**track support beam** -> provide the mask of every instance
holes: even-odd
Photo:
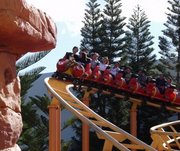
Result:
[[[136,102],[132,102],[132,105],[130,111],[130,131],[133,136],[137,137],[137,106],[140,104]]]
[[[82,123],[82,150],[85,151],[89,151],[89,127],[86,123]],[[90,93],[86,91],[85,92],[85,93],[82,100],[85,105],[88,106],[89,106],[90,99],[89,96]]]
[[[61,144],[60,146],[61,142],[60,142],[61,140],[61,130],[60,132],[61,126],[60,122],[61,118],[61,107],[59,101],[57,99],[53,98],[51,104],[48,106],[49,110],[49,151],[60,151],[61,149]]]

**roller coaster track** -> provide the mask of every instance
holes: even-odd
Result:
[[[162,151],[166,150],[171,151],[179,151],[180,149],[180,121],[173,121],[175,122],[171,122],[162,124],[155,126],[150,129],[152,139],[153,139],[151,146],[157,149],[158,150],[162,150]]]
[[[68,110],[77,117],[84,123],[85,123],[90,126],[90,127],[96,131],[98,138],[106,140],[105,141],[103,151],[111,151],[114,145],[117,149],[118,149],[122,151],[139,150],[141,150],[154,151],[158,149],[167,150],[171,150],[172,142],[176,142],[176,150],[178,146],[179,148],[179,143],[177,143],[179,139],[179,134],[172,125],[178,124],[177,123],[177,122],[169,124],[167,124],[172,130],[172,132],[167,132],[163,129],[165,125],[156,126],[151,129],[152,137],[153,141],[152,146],[150,146],[141,141],[132,135],[123,130],[116,126],[97,114],[87,106],[84,103],[74,96],[70,90],[74,85],[70,83],[70,82],[57,80],[53,78],[46,78],[45,81],[48,90],[52,96],[54,98],[60,102],[60,104]],[[142,103],[141,101],[134,98],[129,99],[132,101],[137,101],[138,103]],[[160,106],[150,102],[149,101],[149,105],[158,107]],[[170,107],[171,108],[166,108],[168,109],[179,112],[179,109],[175,109]],[[159,142],[160,137],[161,138],[161,142]],[[172,135],[172,138],[168,137]]]

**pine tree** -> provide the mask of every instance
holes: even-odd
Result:
[[[161,64],[161,68],[163,72],[173,78],[176,82],[178,87],[180,87],[180,1],[178,0],[170,0],[167,2],[171,5],[167,8],[169,12],[165,14],[167,14],[167,19],[166,23],[164,23],[165,28],[166,29],[162,30],[163,36],[159,36],[159,45],[161,57],[160,60]]]
[[[152,47],[153,43],[152,38],[153,40],[153,36],[150,35],[149,26],[150,28],[150,20],[149,22],[145,13],[140,7],[138,4],[137,6],[129,20],[129,24],[127,26],[128,30],[127,31],[128,58],[129,64],[132,68],[135,73],[137,73],[139,69],[145,69],[147,72],[147,76],[155,67],[154,63],[156,59],[156,55],[152,54],[154,50]],[[170,117],[171,113],[163,108],[155,108],[142,104],[143,105],[138,108],[138,138],[147,143],[151,143],[149,130],[152,126],[157,125],[161,123],[166,122],[168,121],[168,117]]]
[[[148,21],[148,19],[145,13],[140,7],[141,6],[137,5],[133,12],[133,13],[129,19],[129,22],[127,26],[128,30],[127,31],[127,40],[128,62],[129,64],[132,68],[135,73],[141,68],[141,69],[145,69],[147,72],[151,70],[153,67],[154,62],[155,62],[156,57],[157,56],[152,54],[154,50],[152,47],[153,43],[152,39],[154,38],[151,34],[149,30],[150,25],[150,21]]]
[[[125,25],[124,21],[125,19],[126,18],[121,16],[122,11],[121,8],[121,0],[105,0],[106,3],[104,8],[103,11],[101,23],[100,34],[99,32],[101,42],[100,45],[100,51],[99,53],[102,58],[102,56],[106,56],[110,59],[110,63],[112,63],[118,58],[123,58],[123,55],[125,47],[125,30],[124,32],[123,28]],[[127,128],[128,120],[129,117],[128,110],[129,103],[122,100],[113,96],[105,94],[99,92],[96,94],[91,96],[91,103],[90,105],[93,110],[100,115],[116,125],[122,128]],[[101,91],[101,88],[98,89]]]
[[[81,30],[81,34],[83,38],[81,41],[81,46],[82,48],[86,48],[89,52],[98,52],[99,50],[99,45],[100,41],[99,36],[99,29],[101,24],[100,19],[101,14],[100,11],[99,6],[100,8],[100,4],[97,3],[97,0],[91,0],[86,4],[88,8],[89,9],[85,9],[85,15],[83,23],[84,23],[84,27]]]
[[[123,28],[125,25],[124,19],[126,18],[121,15],[122,11],[121,9],[122,3],[121,5],[121,0],[105,0],[106,4],[105,3],[105,7],[103,10],[102,20],[101,21],[102,23],[100,35],[101,43],[101,51],[100,55],[107,56],[109,59],[111,64],[112,63],[113,63],[115,58],[117,58],[117,57],[122,60],[125,52],[124,50],[125,46],[125,32]]]

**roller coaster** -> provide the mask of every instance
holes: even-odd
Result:
[[[94,88],[89,91],[88,86],[84,85],[84,87],[81,82],[80,87],[84,89],[85,93],[83,98],[84,99],[80,100],[74,96],[70,89],[75,86],[72,81],[66,80],[60,80],[52,77],[45,79],[45,84],[49,92],[52,97],[52,102],[49,107],[49,150],[52,151],[60,151],[60,120],[60,116],[61,106],[65,107],[68,110],[83,122],[83,138],[82,151],[89,151],[89,140],[88,132],[90,127],[95,130],[99,139],[103,139],[104,141],[103,151],[112,151],[113,146],[122,151],[139,150],[156,151],[154,150],[163,151],[167,150],[170,151],[180,150],[180,145],[179,141],[180,137],[179,126],[180,121],[178,121],[167,123],[153,127],[150,129],[152,139],[153,141],[151,145],[148,145],[141,141],[131,134],[128,133],[120,128],[116,126],[97,114],[92,110],[88,107],[88,103],[87,99],[90,94],[99,90],[96,88]],[[129,97],[129,101],[132,101],[133,105],[132,109],[144,101],[135,97]],[[177,106],[171,106],[166,105],[165,108],[176,112],[180,112],[180,108]],[[151,101],[146,101],[147,106],[148,105],[157,107],[161,107],[161,103],[160,105],[159,102],[155,102],[150,100]],[[117,97],[123,98],[123,95],[118,93]],[[108,90],[105,90],[101,93],[109,93]],[[76,82],[76,87],[78,84]],[[107,132],[107,128],[109,129]]]
[[[175,86],[169,85],[162,94],[153,80],[148,81],[147,86],[142,86],[138,81],[136,76],[132,76],[127,83],[126,79],[123,76],[122,72],[118,72],[114,77],[108,68],[101,72],[98,64],[93,70],[90,62],[84,65],[67,59],[60,59],[57,64],[57,71],[49,78],[45,79],[45,83],[52,97],[52,102],[49,107],[50,113],[49,132],[49,151],[60,151],[60,120],[61,106],[65,107],[69,111],[82,121],[82,142],[82,151],[89,151],[89,126],[96,132],[98,138],[104,140],[103,151],[111,151],[114,147],[122,151],[139,150],[155,151],[156,150],[162,151],[169,150],[180,150],[180,146],[179,139],[180,139],[179,126],[180,121],[167,123],[153,127],[150,129],[152,140],[152,144],[148,145],[136,138],[137,132],[137,106],[143,104],[159,108],[164,108],[176,112],[180,112],[180,95]],[[110,122],[96,113],[88,107],[90,95],[99,92],[111,95],[122,99],[119,100],[127,100],[131,102],[130,119],[130,134]],[[73,88],[84,92],[84,97],[80,100],[72,93]]]
[[[170,85],[165,88],[163,88],[164,92],[162,93],[156,83],[155,79],[153,79],[149,80],[143,87],[139,82],[137,76],[135,74],[130,77],[128,81],[123,77],[124,71],[122,71],[118,72],[114,77],[110,72],[110,68],[106,68],[104,71],[100,71],[100,67],[98,64],[93,70],[91,67],[91,63],[88,63],[84,66],[79,63],[75,62],[70,61],[72,60],[66,59],[60,59],[57,64],[57,71],[53,74],[53,78],[54,77],[61,80],[63,79],[71,81],[75,83],[85,85],[89,87],[93,87],[98,88],[102,87],[106,90],[107,89],[110,91],[120,94],[132,96],[136,98],[140,98],[144,100],[144,101],[148,100],[157,101],[164,104],[171,106],[180,106],[180,92],[176,89],[175,85],[170,84]]]

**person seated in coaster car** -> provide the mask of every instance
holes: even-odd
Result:
[[[136,74],[132,74],[131,78],[128,85],[131,92],[138,94],[144,95],[145,94],[145,90],[142,86],[138,81],[138,75]]]
[[[175,104],[180,105],[180,97],[178,97],[178,92],[175,85],[171,84],[167,84],[169,85],[166,87],[164,95],[167,100],[168,101],[173,104]]]
[[[92,53],[91,56],[91,67],[93,71],[95,69],[98,64],[99,66],[100,61],[99,60],[99,54],[95,52],[96,53]]]
[[[99,69],[100,68],[99,65],[100,63],[99,58],[99,54],[95,52],[96,53],[92,53],[91,56],[91,65],[92,73],[90,77],[88,78],[94,81],[98,81],[100,79],[101,75],[101,73]]]
[[[101,78],[101,82],[104,83],[110,83],[112,80],[112,76],[110,72],[109,61],[108,57],[103,57],[99,65],[99,69],[102,75]]]
[[[132,68],[130,66],[126,66],[124,69],[124,72],[123,77],[125,80],[127,84],[128,85],[130,81],[132,74]]]
[[[176,105],[180,105],[180,95],[179,91],[177,91],[176,85],[173,84],[172,81],[171,77],[167,77],[166,80],[166,84],[165,91],[164,95],[167,100],[171,103]]]
[[[109,61],[108,57],[103,57],[99,64],[99,68],[101,72],[104,72],[109,65]]]
[[[104,71],[103,70],[102,77],[102,82],[108,84],[112,84],[113,78],[112,74],[110,72],[110,68],[108,65]]]
[[[137,77],[139,84],[143,87],[145,87],[147,83],[147,78],[145,70],[141,69],[138,71],[138,77]]]
[[[148,82],[146,86],[146,92],[147,96],[151,97],[151,98],[160,100],[165,102],[169,102],[167,101],[169,100],[165,99],[164,94],[161,94],[157,86],[156,85],[156,79],[152,78],[154,79],[152,79],[149,81]]]
[[[63,58],[59,59],[56,65],[57,71],[58,72],[66,72],[70,67],[74,66],[76,62],[77,62],[79,58],[77,54],[78,50],[78,47],[74,46],[72,50],[72,52],[66,52],[65,56]]]
[[[114,78],[113,82],[115,87],[117,87],[119,89],[124,89],[128,90],[128,86],[124,78],[123,79],[124,72],[125,71],[121,69],[121,71],[120,69]]]
[[[89,58],[87,53],[84,49],[80,51],[79,56],[78,63],[79,63],[83,66],[85,70],[84,73],[83,78],[87,78],[91,76],[92,75],[91,62],[91,58]]]
[[[110,68],[110,72],[113,77],[114,79],[115,77],[120,70],[120,63],[119,62],[115,62],[113,66]]]
[[[156,80],[156,86],[161,94],[164,94],[166,85],[166,81],[164,75],[162,74],[160,74],[158,78]]]

